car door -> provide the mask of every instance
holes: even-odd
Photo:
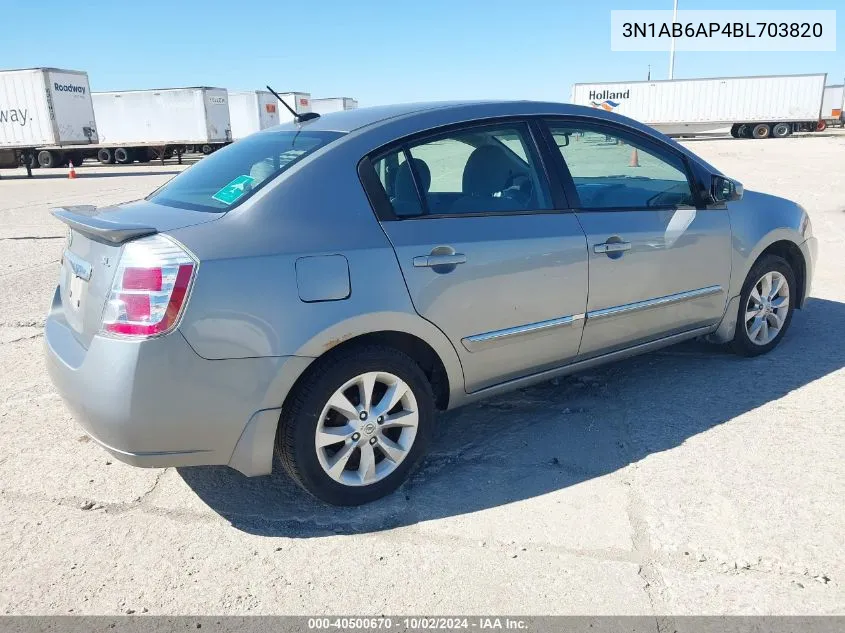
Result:
[[[548,139],[557,150],[567,195],[574,201],[577,217],[587,237],[589,264],[589,296],[579,358],[588,358],[712,324],[720,320],[725,310],[730,277],[731,247],[730,221],[726,208],[704,208],[686,158],[669,144],[621,126],[582,119],[548,120]]]
[[[483,125],[475,124],[401,142],[373,157],[381,203],[376,204],[383,228],[392,243],[416,311],[446,334],[460,355],[468,392],[562,364],[577,355],[587,297],[587,262],[586,239],[573,212],[562,212],[560,185],[548,180],[532,129],[524,120]]]

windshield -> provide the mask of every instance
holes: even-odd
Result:
[[[150,195],[147,199],[163,205],[194,210],[220,213],[225,212],[243,202],[274,177],[319,148],[343,135],[336,132],[279,131],[255,134],[217,151],[186,170]]]

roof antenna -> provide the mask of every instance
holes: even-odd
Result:
[[[299,114],[288,104],[281,98],[282,97],[267,84],[267,89],[280,101],[293,116],[293,118],[296,123],[300,123],[319,118],[320,114],[319,113],[311,112]]]

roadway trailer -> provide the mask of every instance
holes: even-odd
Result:
[[[228,91],[232,136],[233,140],[238,140],[258,131],[280,124],[279,111],[280,106],[275,96],[271,92],[258,90],[258,91]]]
[[[824,92],[822,107],[821,121],[826,125],[838,125],[845,128],[845,112],[843,112],[843,105],[845,105],[845,85],[831,85],[825,87]]]
[[[85,155],[95,157],[102,163],[128,164],[134,161],[147,162],[151,159],[165,159],[176,153],[181,164],[181,153],[197,149],[207,155],[232,141],[227,89],[211,87],[176,88],[93,93],[92,97],[99,134],[99,145],[90,149]]]
[[[349,97],[336,97],[334,98],[321,98],[312,100],[312,110],[319,114],[327,114],[333,112],[354,109],[358,107],[358,101]]]
[[[795,132],[810,132],[825,128],[821,123],[822,97],[827,74],[732,77],[605,83],[585,83],[573,85],[571,99],[573,103],[613,111],[645,123],[670,136],[678,136],[728,132],[735,137],[756,138],[783,137]]]
[[[84,152],[99,141],[87,72],[52,68],[28,69],[0,71],[0,167],[15,168],[24,165],[31,177],[31,168],[39,166],[38,157],[42,152],[55,158],[55,166],[73,159],[75,165],[82,161]]]

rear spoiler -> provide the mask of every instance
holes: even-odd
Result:
[[[56,208],[51,211],[52,215],[67,225],[72,229],[97,241],[113,244],[121,244],[136,238],[158,233],[157,228],[135,224],[109,221],[93,215],[97,207],[86,205],[82,206],[62,207]]]

